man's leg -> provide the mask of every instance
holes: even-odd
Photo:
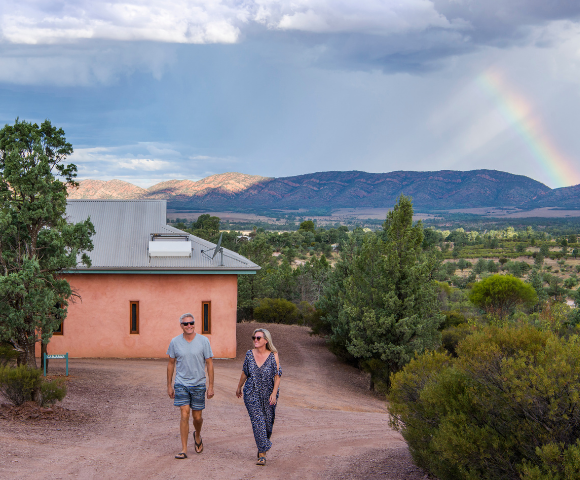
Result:
[[[194,440],[198,445],[201,441],[201,430],[203,423],[202,410],[192,410],[193,422],[193,426],[195,430],[194,435]],[[196,446],[196,453],[198,450]]]
[[[180,430],[182,445],[182,452],[187,454],[187,447],[189,431],[189,427],[190,407],[189,405],[180,406],[181,417],[180,422]]]

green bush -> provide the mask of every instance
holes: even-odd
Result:
[[[465,338],[457,348],[457,359],[445,353],[430,353],[417,357],[400,372],[392,376],[392,389],[389,395],[391,422],[404,436],[416,463],[441,480],[448,480],[573,479],[580,478],[580,339],[576,336],[561,338],[551,332],[524,325],[499,328],[489,326]]]
[[[254,309],[254,317],[258,322],[289,324],[297,324],[301,318],[300,312],[297,306],[293,303],[285,299],[279,298],[274,299],[270,298],[264,298],[260,300],[259,306]]]
[[[66,395],[67,390],[63,380],[59,379],[51,381],[47,381],[43,379],[41,370],[23,365],[15,367],[4,365],[0,367],[0,391],[4,397],[16,406],[21,405],[25,402],[30,401],[35,401],[42,406],[51,405],[58,401],[62,401]]]
[[[457,357],[457,348],[459,343],[469,335],[472,333],[472,328],[465,323],[454,326],[445,329],[441,332],[442,340],[441,338],[442,347],[449,353],[454,357]]]
[[[440,327],[440,330],[446,329],[450,327],[454,327],[463,324],[467,322],[466,318],[460,311],[456,310],[450,311],[441,311],[441,313],[445,315],[445,320]]]
[[[0,366],[0,391],[4,397],[17,406],[22,404],[27,401],[39,401],[41,386],[42,385],[41,370],[23,365],[13,368],[8,365]]]
[[[16,360],[19,355],[19,353],[11,344],[2,342],[4,343],[0,343],[0,365],[6,365],[11,363]]]
[[[67,389],[63,379],[58,379],[51,381],[43,381],[41,385],[41,391],[40,402],[41,406],[46,406],[53,405],[57,401],[62,401],[65,397],[67,393]]]

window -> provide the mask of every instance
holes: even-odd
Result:
[[[63,325],[64,321],[62,321],[59,326],[58,328],[53,331],[53,335],[63,335]]]
[[[63,327],[64,319],[63,319],[60,324],[58,328],[53,331],[53,335],[63,335]],[[56,307],[57,309],[61,309],[62,307],[63,306],[59,303],[61,302],[57,302]],[[60,318],[61,316],[59,312],[58,310],[55,317]]]
[[[139,334],[139,301],[130,301],[130,334]]]
[[[211,334],[211,302],[205,300],[202,304],[202,334]]]

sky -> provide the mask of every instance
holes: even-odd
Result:
[[[271,177],[289,176],[331,170],[360,170],[370,172],[494,169],[530,177],[554,188],[580,184],[580,138],[577,119],[580,111],[580,2],[571,0],[238,0],[3,0],[0,4],[0,125],[11,124],[17,119],[40,123],[46,119],[64,130],[75,151],[68,160],[78,166],[78,179],[125,180],[145,188],[167,179],[196,179],[231,171]]]

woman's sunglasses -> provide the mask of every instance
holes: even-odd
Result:
[[[264,338],[263,336],[254,336],[250,337],[255,341],[256,340],[260,340]]]
[[[182,322],[181,325],[186,326],[194,325],[194,322]]]

